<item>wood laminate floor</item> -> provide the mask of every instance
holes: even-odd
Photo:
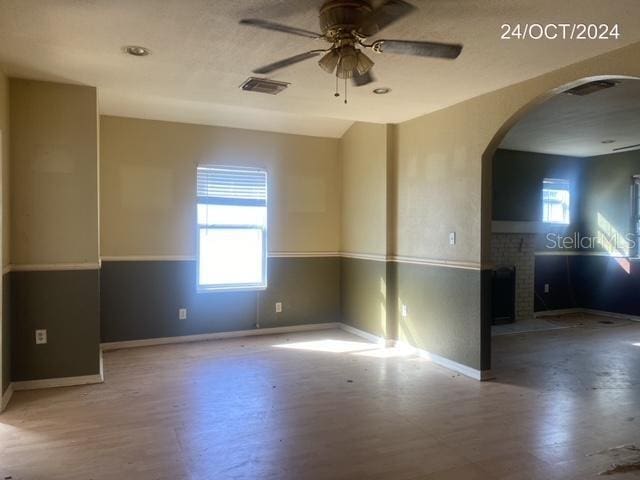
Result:
[[[590,479],[613,464],[640,462],[640,455],[631,447],[615,450],[621,445],[640,444],[640,323],[598,327],[588,326],[494,338],[495,381],[481,383],[395,350],[383,350],[343,331],[325,331],[122,350],[104,354],[106,383],[94,386],[74,387],[16,393],[7,411],[0,418],[0,479],[190,479],[205,480],[248,479],[354,479],[425,480]],[[603,478],[621,479],[640,478],[639,470]]]

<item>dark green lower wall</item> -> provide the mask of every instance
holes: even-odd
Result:
[[[398,306],[407,305],[407,316],[398,315],[399,338],[421,349],[478,370],[490,369],[489,356],[481,350],[490,348],[490,342],[486,342],[486,316],[482,310],[487,308],[483,303],[483,293],[489,282],[483,281],[483,273],[478,270],[400,263],[397,267]]]
[[[103,262],[101,273],[101,342],[112,342],[255,329],[258,322],[262,328],[340,321],[340,259],[336,257],[270,258],[268,262],[268,287],[265,291],[196,293],[196,261],[137,261]],[[187,320],[179,320],[178,312],[180,308],[187,308]],[[275,313],[275,302],[283,302],[282,313]]]
[[[490,366],[490,324],[488,312],[490,307],[490,272],[477,270],[424,265],[345,258],[342,262],[342,322],[378,336],[406,341],[413,346],[478,370],[488,370]],[[401,316],[402,305],[407,305],[407,317]]]
[[[342,291],[341,302],[342,322],[364,331],[385,338],[394,338],[395,329],[391,310],[387,305],[390,295],[387,271],[387,263],[382,261],[348,258],[342,258],[341,285]]]
[[[3,274],[2,293],[2,372],[0,372],[2,376],[1,389],[1,393],[4,393],[8,387],[11,381],[11,344],[10,340],[11,330],[11,309],[10,311],[11,304],[10,299],[11,285],[10,283],[11,275],[8,273]]]
[[[100,275],[98,270],[73,270],[66,271],[11,272],[9,276],[10,304],[11,381],[20,381],[99,374],[100,369],[99,330],[99,307]],[[48,344],[35,345],[35,329],[47,329]]]

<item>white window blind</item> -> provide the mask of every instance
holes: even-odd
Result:
[[[266,174],[264,170],[233,167],[198,167],[197,184],[198,203],[228,205],[266,206],[267,193]]]
[[[267,176],[264,170],[252,168],[213,166],[200,166],[197,170],[198,261],[198,286],[200,290],[249,289],[265,288],[267,281],[266,255],[267,249]]]
[[[570,223],[570,185],[568,180],[560,179],[543,179],[542,199],[543,217],[543,222],[548,223],[564,224],[567,225]]]

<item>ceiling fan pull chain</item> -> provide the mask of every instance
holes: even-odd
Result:
[[[347,96],[348,83],[346,77],[344,80],[345,82],[345,98],[344,103],[347,104],[348,102],[348,94]]]
[[[340,96],[339,89],[339,80],[337,74],[336,77],[336,85],[334,97],[338,97]]]

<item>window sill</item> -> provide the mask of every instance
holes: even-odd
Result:
[[[197,294],[220,293],[245,292],[257,291],[255,292],[264,291],[267,289],[267,285],[251,285],[247,286],[243,286],[205,287],[197,287]]]

